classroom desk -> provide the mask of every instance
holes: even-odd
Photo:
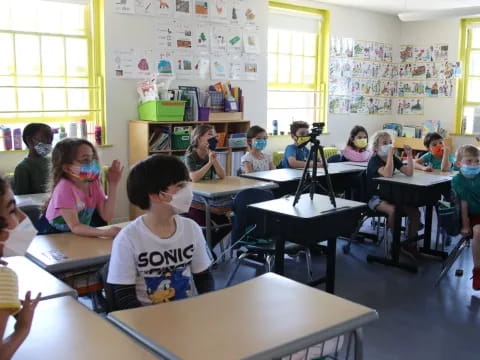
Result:
[[[446,172],[431,172],[415,171],[414,176],[409,177],[401,173],[396,173],[392,178],[379,177],[372,180],[380,184],[380,197],[384,200],[388,201],[394,204],[396,208],[392,248],[392,257],[388,258],[369,255],[367,257],[367,262],[378,262],[387,265],[399,267],[412,272],[417,272],[417,266],[399,262],[399,255],[401,243],[401,224],[402,212],[401,210],[404,205],[419,207],[426,206],[425,219],[424,235],[420,237],[424,240],[423,247],[419,250],[423,253],[445,259],[449,254],[445,252],[431,249],[431,240],[433,209],[434,205],[440,200],[443,194],[447,194],[450,190],[450,185],[452,177],[452,173]]]
[[[26,257],[33,261],[42,268],[52,273],[56,273],[70,271],[93,266],[101,265],[107,261],[110,255],[112,246],[113,238],[85,237],[76,235],[72,233],[57,233],[59,234],[38,235],[34,238],[30,246],[27,251]],[[125,227],[129,222],[111,225],[111,226]]]
[[[335,274],[336,238],[340,236],[349,236],[357,227],[359,218],[366,208],[366,204],[340,198],[336,198],[337,209],[333,207],[328,196],[315,194],[312,201],[309,194],[303,194],[295,207],[293,205],[294,197],[292,196],[282,198],[250,205],[249,207],[261,215],[266,217],[265,223],[266,231],[275,241],[275,264],[274,271],[280,275],[284,275],[284,256],[285,240],[311,247],[322,241],[327,240],[327,257],[326,276],[309,283],[314,286],[325,282],[327,291],[334,294]]]
[[[57,297],[68,296],[77,297],[77,291],[38,266],[23,256],[13,256],[4,258],[10,268],[17,274],[19,289],[19,296],[23,299],[27,291],[31,291],[32,297],[36,297],[37,293],[42,293],[41,299],[44,300]]]
[[[12,359],[17,360],[45,359],[52,360],[64,360],[105,359],[126,360],[139,359],[144,360],[156,358],[153,354],[119,330],[107,321],[85,307],[71,297],[63,297],[40,302],[36,309],[31,330],[25,341],[16,352]],[[5,334],[9,334],[13,332],[15,321],[10,316]]]
[[[356,347],[357,359],[362,358],[362,342],[361,327],[377,319],[378,315],[376,311],[272,273],[268,273],[261,276],[228,288],[184,300],[110,313],[108,318],[132,336],[166,359],[182,359],[186,360],[207,358],[211,360],[246,359],[273,359],[298,351],[336,336],[355,330],[357,335]],[[174,331],[168,324],[176,324]]]
[[[367,168],[368,166],[368,161],[364,162],[356,162],[350,161],[346,161],[341,163],[344,164],[352,166],[356,166],[364,168]]]
[[[16,203],[17,207],[35,206],[42,207],[48,199],[50,195],[49,193],[40,193],[36,194],[16,195],[14,196]]]
[[[276,188],[278,185],[272,182],[259,181],[235,176],[228,176],[223,179],[208,180],[192,183],[192,188],[193,194],[199,196],[203,201],[205,208],[206,240],[210,248],[212,243],[211,236],[212,229],[211,220],[211,210],[210,201],[216,199],[234,195],[245,189],[254,188],[267,190]]]

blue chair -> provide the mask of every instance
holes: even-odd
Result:
[[[254,209],[248,209],[249,205],[274,199],[273,194],[269,191],[252,188],[239,192],[235,198],[233,204],[233,210],[231,239],[232,245],[241,240],[234,248],[238,249],[237,254],[240,253],[237,264],[230,276],[227,282],[226,287],[230,285],[240,265],[244,262],[252,263],[256,265],[260,264],[264,266],[266,271],[271,271],[271,265],[275,255],[275,243],[271,240],[266,232],[266,225],[259,220],[263,220],[263,217],[257,215]],[[301,245],[288,242],[285,245],[285,254],[294,257],[298,256],[302,253],[305,253],[309,280],[312,280],[311,259],[310,249]],[[255,229],[242,239],[246,233],[250,230],[252,225],[256,225]]]
[[[327,163],[335,163],[342,162],[346,161],[346,160],[342,154],[335,154],[330,156],[326,159],[327,161]]]

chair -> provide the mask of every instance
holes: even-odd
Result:
[[[102,289],[92,293],[92,301],[94,310],[98,313],[107,313],[118,310],[113,292],[112,286],[107,283],[109,265],[109,261],[101,268],[100,268],[96,274],[98,282],[102,285]]]
[[[326,159],[327,161],[327,163],[333,163],[344,162],[345,160],[345,159],[342,154],[335,154],[330,156]]]
[[[257,228],[253,231],[234,248],[240,248],[237,253],[241,251],[236,265],[227,282],[226,287],[230,285],[242,262],[248,262],[256,264],[263,264],[267,272],[271,270],[271,265],[275,255],[275,245],[265,232],[265,223],[259,223],[254,210],[247,209],[248,205],[265,201],[273,200],[274,196],[271,192],[259,189],[251,188],[239,192],[234,200],[233,207],[233,211],[231,241],[234,244],[239,241],[251,225],[256,224]],[[288,242],[285,245],[285,254],[295,257],[301,253],[305,253],[307,265],[308,278],[312,281],[311,256],[310,249],[301,245]]]
[[[468,237],[462,236],[453,249],[450,253],[448,257],[443,264],[442,269],[438,277],[435,282],[435,286],[437,286],[443,278],[446,275],[453,265],[464,249],[464,248],[469,246],[470,244],[470,237]]]

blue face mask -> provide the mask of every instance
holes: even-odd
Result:
[[[464,165],[462,166],[461,167],[461,172],[466,176],[473,177],[479,174],[480,172],[480,166],[474,165],[470,166],[468,165]]]
[[[388,154],[389,149],[393,147],[393,144],[386,144],[381,146],[378,152],[378,156],[379,155],[383,157],[387,156]]]
[[[256,149],[260,151],[264,150],[266,148],[267,144],[267,140],[265,139],[257,139],[253,142],[252,146]]]

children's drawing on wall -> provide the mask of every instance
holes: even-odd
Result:
[[[171,49],[175,47],[174,23],[170,22],[158,21],[156,24],[155,32],[156,38],[157,48],[162,49]]]
[[[157,72],[159,76],[164,77],[172,77],[175,75],[174,66],[173,61],[174,63],[174,56],[173,52],[165,51],[159,53],[157,64]]]
[[[330,40],[330,57],[341,57],[342,55],[342,38],[336,37],[331,37]]]
[[[177,49],[190,49],[192,48],[193,38],[193,33],[192,26],[187,24],[181,24],[177,23],[175,27],[175,45]]]
[[[182,17],[191,16],[192,9],[192,5],[191,0],[175,0],[175,16],[178,17]]]
[[[352,78],[339,78],[332,80],[332,81],[329,86],[329,94],[336,95],[351,95],[352,93]],[[360,86],[359,83],[358,86]]]
[[[117,13],[130,14],[134,14],[135,12],[135,0],[114,0],[114,6],[113,11]]]
[[[373,115],[378,113],[378,106],[377,102],[375,98],[370,97],[370,98],[367,99],[367,110],[369,115]]]
[[[191,54],[184,53],[184,54],[176,52],[175,55],[174,60],[176,79],[192,79],[197,78],[198,65],[193,58]]]
[[[197,54],[195,58],[195,62],[194,69],[197,73],[197,77],[200,79],[204,80],[209,79],[210,69],[210,58],[208,53],[204,52],[204,53]]]
[[[384,43],[376,42],[374,42],[374,59],[379,61],[383,61],[384,59],[385,54]]]
[[[355,40],[354,42],[353,53],[353,57],[357,58],[366,59],[370,59],[372,51],[372,43],[367,41],[359,40]]]
[[[218,80],[227,79],[228,77],[228,70],[227,72],[228,61],[226,57],[221,55],[212,55],[210,60],[211,68],[211,79],[214,80]]]
[[[194,40],[195,48],[205,51],[208,51],[209,47],[210,39],[210,27],[206,24],[200,23],[195,27]]]
[[[162,17],[171,16],[172,12],[174,7],[174,0],[153,0],[153,1],[156,5],[156,11],[159,16],[164,16]]]
[[[409,98],[407,99],[399,99],[397,103],[397,114],[400,115],[423,115],[424,108],[423,105],[423,98]]]
[[[244,44],[244,49],[245,53],[252,53],[256,54],[260,53],[260,48],[258,30],[255,28],[245,29],[243,36]]]
[[[425,91],[425,82],[423,81],[410,81],[406,80],[408,81],[399,81],[397,86],[398,96],[402,97],[423,96]]]
[[[350,97],[334,96],[333,96],[329,98],[329,113],[334,114],[348,114],[350,110]]]
[[[227,16],[228,22],[232,25],[237,25],[241,26],[245,25],[246,21],[245,17],[242,15],[245,11],[244,2],[245,4],[244,0],[232,0],[234,1],[230,1],[227,5]]]
[[[350,113],[357,114],[368,114],[367,102],[364,96],[356,96],[351,98],[350,107]]]
[[[440,80],[439,83],[438,96],[441,97],[452,97],[454,93],[455,84],[455,80],[453,79],[447,79],[443,80]]]
[[[154,0],[135,0],[135,13],[139,15],[151,16],[155,16],[156,15],[156,11],[154,3]]]
[[[226,50],[228,34],[228,30],[229,29],[224,26],[218,25],[217,26],[213,26],[211,29],[211,50],[214,51],[224,51]]]
[[[241,80],[242,78],[244,62],[242,58],[239,54],[236,54],[229,57],[228,70],[228,76],[230,80]]]
[[[384,47],[384,57],[383,61],[390,62],[392,62],[392,56],[393,52],[392,49],[392,45],[390,44],[385,44]]]
[[[150,77],[150,76],[154,70],[150,65],[152,63],[151,58],[152,60],[153,50],[144,50],[136,49],[135,52],[135,65],[136,63],[135,69],[136,75],[135,73],[135,78],[141,78],[139,79]]]
[[[376,99],[377,105],[378,113],[382,115],[389,114],[393,113],[392,112],[392,104],[393,100],[388,98],[378,98]]]
[[[112,74],[114,78],[121,78],[130,79],[134,78],[135,66],[135,55],[133,49],[118,49],[114,51],[114,68]]]
[[[253,55],[245,55],[243,56],[244,60],[244,70],[243,79],[246,80],[257,80],[258,78],[258,60],[257,56]]]
[[[435,45],[434,46],[434,56],[433,54],[434,61],[448,61],[448,48],[449,48],[448,44],[437,44]]]
[[[232,27],[227,33],[227,49],[228,53],[239,53],[242,51],[243,45],[242,37],[243,35],[242,29],[238,27]]]
[[[426,78],[426,68],[425,64],[413,64],[412,67],[411,74],[412,78]]]
[[[347,57],[353,57],[354,40],[351,38],[343,38],[341,44],[342,47],[341,52],[342,56]]]
[[[400,48],[400,58],[402,62],[408,62],[413,60],[413,45],[401,45]]]
[[[210,13],[210,18],[212,21],[223,22],[227,22],[228,18],[226,3],[226,0],[210,0],[210,4],[211,8]]]
[[[244,23],[248,25],[255,25],[256,23],[257,12],[256,8],[258,5],[259,1],[257,0],[245,0],[244,4],[244,8],[242,10],[243,15],[244,19]]]
[[[439,84],[438,80],[428,80],[426,83],[425,91],[425,95],[432,97],[438,97],[439,93]]]
[[[209,15],[209,7],[208,0],[194,0],[194,14],[196,18],[201,19],[208,19]]]

